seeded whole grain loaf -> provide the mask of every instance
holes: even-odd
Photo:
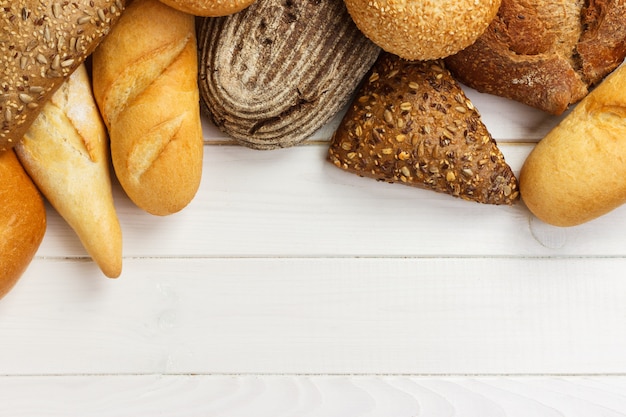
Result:
[[[496,17],[484,33],[473,45],[446,59],[447,66],[459,81],[479,91],[513,99],[552,114],[562,114],[570,105],[579,101],[588,94],[589,90],[619,65],[626,56],[626,1],[622,0],[503,0]]]
[[[347,12],[343,1],[331,0],[301,1],[283,0],[258,0],[243,11],[226,17],[202,19],[199,25],[199,80],[203,109],[217,127],[243,145],[257,149],[271,149],[292,146],[309,137],[346,105],[364,75],[374,62],[381,50],[359,31]]]
[[[125,8],[125,0],[0,0],[0,9],[2,13],[0,29],[0,71],[2,79],[0,102],[0,149],[12,148],[22,137],[36,117],[43,105],[63,82],[93,51],[102,39],[106,36]]]
[[[349,172],[387,182],[421,187],[479,203],[512,205],[519,199],[517,179],[481,119],[479,113],[441,61],[408,61],[388,53],[383,53],[368,75],[331,140],[328,157],[333,164]]]

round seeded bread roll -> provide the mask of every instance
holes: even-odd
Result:
[[[211,17],[226,16],[240,11],[252,4],[256,0],[159,0],[163,3],[171,7],[196,16]]]
[[[46,228],[46,215],[44,202],[39,192],[19,162],[13,150],[0,151],[0,154],[0,205],[0,256],[0,298],[4,297],[13,287],[26,269],[36,252],[43,238]]]
[[[374,2],[370,0],[345,0],[348,10],[356,24],[363,33],[383,49],[409,60],[429,60],[443,58],[458,52],[470,45],[484,32],[497,13],[501,0],[425,0],[413,1],[379,0]]]

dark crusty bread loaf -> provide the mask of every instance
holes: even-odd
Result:
[[[0,149],[10,148],[20,141],[30,125],[34,121],[42,106],[63,82],[84,60],[107,34],[122,12],[125,6],[125,0],[76,0],[72,1],[44,0],[0,0],[1,17],[0,34],[0,57],[1,61],[0,72],[2,79],[2,93],[0,97]]]
[[[332,139],[328,159],[337,166],[353,173],[383,181],[401,183],[429,189],[476,202],[492,204],[513,204],[519,197],[517,180],[482,121],[478,112],[440,60],[432,61],[407,61],[389,53],[383,53],[361,87]]]
[[[259,0],[241,12],[226,17],[202,19],[199,26],[200,69],[199,74],[200,92],[205,112],[219,128],[242,144],[255,149],[269,149],[292,146],[309,137],[345,106],[364,75],[376,59],[380,49],[360,32],[350,17],[342,1],[301,1]]]
[[[459,81],[480,91],[513,99],[553,114],[561,114],[572,104],[578,102],[587,94],[589,89],[600,81],[623,61],[626,54],[626,2],[622,0],[601,0],[595,1],[573,0],[569,1],[551,0],[503,0],[497,15],[486,31],[475,43],[464,50],[446,59],[447,66]]]

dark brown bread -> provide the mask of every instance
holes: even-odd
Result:
[[[241,12],[222,18],[206,18],[201,21],[198,34],[200,53],[199,85],[204,110],[218,128],[245,146],[257,149],[271,149],[295,145],[310,136],[345,106],[364,75],[374,62],[380,49],[358,30],[341,0],[302,1],[259,0]]]
[[[0,75],[2,79],[0,102],[0,149],[12,148],[21,139],[37,116],[42,106],[63,82],[85,59],[108,33],[111,27],[119,17],[125,6],[125,0],[75,0],[71,2],[56,0],[0,0],[0,8],[2,12],[0,30]]]
[[[622,0],[574,0],[570,1],[550,0],[503,0],[498,14],[486,31],[473,45],[446,59],[447,66],[459,81],[479,91],[513,99],[552,114],[562,114],[570,105],[579,101],[588,94],[589,89],[599,82],[622,62],[626,56],[626,2]]]
[[[432,61],[407,61],[389,53],[383,53],[366,78],[332,139],[328,159],[338,167],[362,176],[392,183],[396,182],[429,189],[476,202],[491,204],[513,204],[519,197],[517,180],[482,121],[478,112],[440,60]]]

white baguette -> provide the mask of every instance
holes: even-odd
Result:
[[[576,106],[566,118],[543,138],[527,158],[520,173],[520,190],[523,201],[537,217],[547,223],[558,226],[574,226],[590,221],[611,211],[626,202],[626,67],[622,65]]]
[[[202,169],[203,145],[198,85],[197,47],[194,16],[178,11],[155,0],[134,0],[128,7],[115,27],[93,55],[93,80],[94,94],[110,136],[112,161],[117,177],[130,199],[140,208],[155,215],[168,215],[181,210],[193,199],[199,187]]]
[[[83,64],[66,81],[44,107],[22,140],[15,149],[23,165],[46,198],[77,234],[89,254],[107,277],[116,278],[122,273],[122,234],[112,195],[109,165],[109,147],[105,128],[92,95],[91,84],[86,68]]]

